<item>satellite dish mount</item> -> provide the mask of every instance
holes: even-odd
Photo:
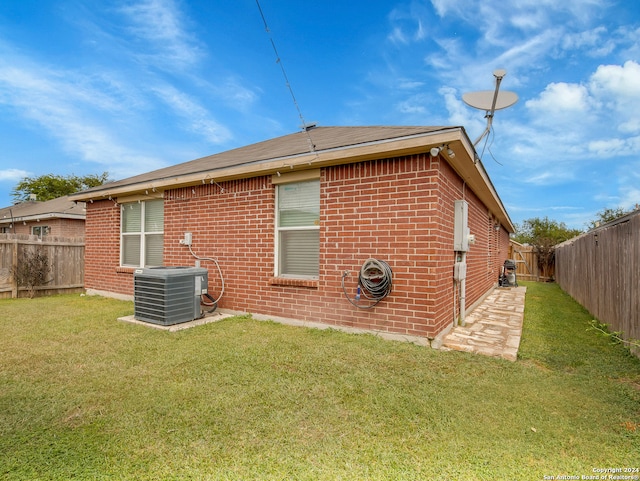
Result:
[[[474,108],[486,111],[487,125],[483,132],[473,143],[474,147],[491,131],[493,119],[495,111],[507,108],[511,106],[517,102],[518,96],[514,92],[506,91],[499,92],[500,85],[507,72],[503,69],[498,69],[493,72],[496,82],[495,91],[480,91],[467,93],[463,95],[463,101],[468,105]]]

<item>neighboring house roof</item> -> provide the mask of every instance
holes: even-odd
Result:
[[[467,184],[491,210],[509,231],[513,233],[513,225],[463,127],[421,126],[365,126],[361,127],[315,127],[291,134],[175,165],[106,184],[72,195],[70,200],[87,201],[139,194],[148,195],[168,189],[203,183],[210,183],[254,176],[312,169],[321,167],[429,152],[431,148],[448,146],[455,153],[454,157],[444,156]]]
[[[64,196],[47,201],[27,201],[8,207],[0,208],[0,225],[16,222],[40,221],[53,218],[76,219],[85,220],[85,202],[77,203],[71,200],[69,196]]]

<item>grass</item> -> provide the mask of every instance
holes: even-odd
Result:
[[[132,304],[98,297],[65,296],[0,301],[0,479],[7,480],[285,480],[408,480],[423,479],[452,480],[541,479],[545,476],[593,475],[593,468],[640,467],[640,361],[602,335],[587,330],[591,316],[553,284],[529,283],[520,358],[516,363],[464,353],[437,351],[409,344],[385,341],[373,336],[298,328],[238,317],[175,333],[115,321],[116,317],[132,314]]]

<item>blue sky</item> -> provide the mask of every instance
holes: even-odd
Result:
[[[513,107],[496,113],[493,132],[476,147],[513,222],[546,216],[580,230],[604,208],[631,208],[640,202],[640,2],[624,0],[511,0],[321,1],[259,0],[270,30],[267,34],[256,0],[5,0],[0,5],[0,206],[11,205],[10,191],[23,176],[109,173],[114,180],[298,131],[301,120],[281,70],[283,65],[304,120],[322,125],[463,125],[473,141],[485,128],[484,112],[468,108],[461,100],[465,92],[494,89],[493,71],[499,68],[508,71],[500,88],[518,93],[519,101]],[[271,40],[275,43],[282,64],[278,64]]]

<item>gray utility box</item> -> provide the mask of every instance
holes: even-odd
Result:
[[[454,251],[463,252],[467,252],[469,249],[469,239],[468,216],[468,203],[463,200],[456,200],[454,203]]]
[[[208,279],[207,269],[192,267],[156,267],[150,268],[136,269],[134,273],[134,319],[167,326],[190,321],[202,317],[200,303],[202,295],[207,293]]]

